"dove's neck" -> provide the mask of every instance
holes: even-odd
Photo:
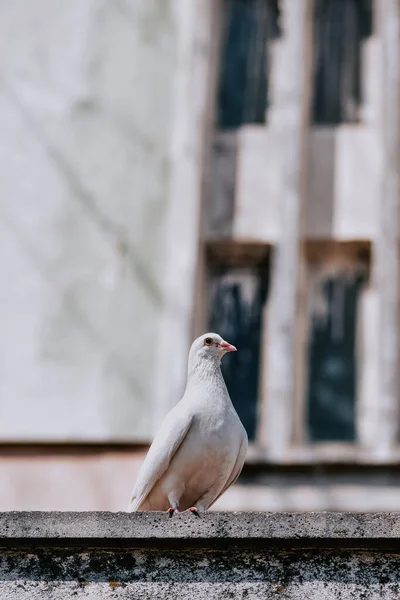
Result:
[[[202,390],[202,395],[204,394],[204,390],[210,389],[211,397],[219,396],[221,399],[225,399],[230,402],[230,399],[220,367],[220,361],[213,357],[207,358],[194,356],[190,358],[188,365],[188,375],[186,389],[186,393],[194,391]]]

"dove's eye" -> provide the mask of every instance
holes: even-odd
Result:
[[[211,337],[207,337],[206,339],[205,337],[204,344],[207,346],[211,346],[213,343],[213,339]]]

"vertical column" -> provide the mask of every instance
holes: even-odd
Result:
[[[379,350],[376,342],[379,330],[378,323],[378,300],[376,286],[370,285],[361,293],[359,308],[359,321],[357,327],[357,359],[358,357],[356,415],[357,427],[356,438],[361,449],[369,453],[375,447],[376,427],[378,422],[379,402],[378,382],[379,360]],[[381,83],[382,75],[381,37],[377,25],[381,0],[372,0],[372,35],[363,42],[361,61],[361,92],[362,96],[361,119],[364,128],[368,128],[372,132],[374,141],[368,148],[368,152],[381,178],[382,144],[381,126],[382,104],[382,96],[383,92]],[[380,204],[380,193],[375,193],[374,204],[375,215],[378,215]],[[379,226],[375,219],[371,242],[375,240]],[[374,266],[374,253],[371,254],[370,266]]]
[[[283,35],[276,57],[277,61],[272,91],[273,105],[269,112],[269,128],[274,132],[277,145],[275,156],[268,156],[265,160],[276,160],[281,173],[280,212],[280,237],[273,254],[266,340],[266,366],[264,380],[264,400],[262,408],[258,438],[261,444],[267,447],[270,456],[276,458],[283,457],[290,442],[292,433],[293,402],[296,394],[296,358],[299,340],[298,304],[300,288],[302,217],[304,202],[307,144],[311,94],[312,36],[313,0],[282,0],[280,4]]]
[[[379,226],[374,249],[374,282],[378,299],[378,328],[376,341],[378,348],[378,386],[376,436],[374,442],[374,448],[378,457],[383,458],[390,453],[392,446],[396,443],[398,434],[399,372],[399,271],[399,204],[400,126],[400,9],[399,0],[386,0],[378,3],[378,24],[380,31],[382,48],[381,85],[383,92],[381,126],[383,159],[381,197],[378,204],[379,216]]]
[[[210,129],[210,117],[212,109],[212,68],[215,51],[214,28],[215,7],[212,0],[195,0],[191,2],[184,0],[175,0],[172,4],[177,30],[177,66],[174,78],[174,111],[171,128],[171,168],[173,173],[169,190],[166,241],[165,265],[162,282],[163,296],[162,324],[158,342],[158,370],[156,396],[154,407],[154,432],[166,412],[179,400],[184,390],[188,351],[190,346],[195,301],[196,271],[199,249],[201,206],[203,192],[206,139]]]

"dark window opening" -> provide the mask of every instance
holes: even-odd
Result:
[[[230,343],[238,347],[238,352],[226,355],[221,362],[221,367],[231,399],[248,434],[250,441],[255,438],[258,403],[263,311],[267,295],[268,273],[265,267],[216,267],[211,274],[209,284],[209,330],[218,333]]]
[[[223,7],[223,28],[219,92],[218,97],[218,126],[222,129],[233,129],[247,123],[265,123],[265,115],[268,104],[268,42],[279,35],[278,22],[278,0],[224,0]]]
[[[316,124],[333,124],[355,122],[359,121],[359,111],[362,100],[361,95],[361,42],[372,33],[372,0],[316,0],[314,18],[314,78],[313,119]]]
[[[352,274],[339,274],[328,277],[319,284],[319,293],[314,301],[308,357],[309,363],[308,399],[308,439],[313,442],[340,441],[354,441],[356,434],[356,402],[357,388],[356,329],[359,297],[367,279],[366,271],[358,271]]]

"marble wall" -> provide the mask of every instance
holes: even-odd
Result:
[[[0,5],[0,277],[3,283],[0,295],[0,441],[66,441],[149,440],[154,428],[154,413],[163,412],[160,377],[165,377],[169,364],[160,352],[171,315],[171,292],[180,299],[178,335],[184,335],[175,356],[179,367],[167,403],[175,402],[183,384],[187,348],[190,340],[190,314],[196,265],[201,138],[198,134],[206,104],[205,94],[191,84],[194,77],[202,84],[208,70],[208,27],[194,32],[196,23],[208,18],[208,2],[199,12],[198,1],[189,5],[181,0],[69,0],[18,0]],[[183,201],[182,218],[186,225],[177,246],[176,214]]]

